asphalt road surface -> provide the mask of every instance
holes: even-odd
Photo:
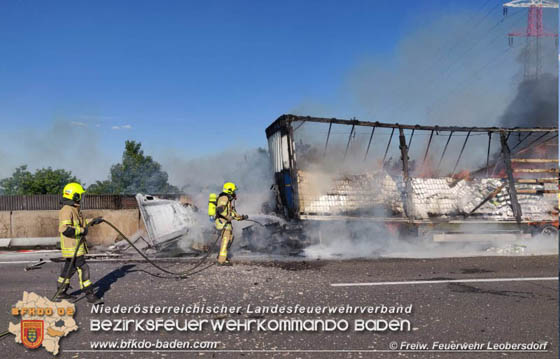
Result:
[[[92,278],[99,294],[103,296],[106,308],[121,306],[214,306],[241,307],[235,314],[94,314],[86,300],[78,300],[75,318],[81,329],[60,340],[62,358],[230,358],[504,358],[558,358],[558,280],[558,256],[517,256],[509,257],[447,258],[443,259],[391,259],[328,261],[261,262],[245,261],[232,267],[211,266],[186,279],[162,279],[148,274],[159,272],[145,263],[105,262],[90,263]],[[243,320],[247,319],[271,321],[283,319],[308,320],[328,319],[349,322],[348,330],[305,332],[275,331],[217,331],[207,327],[200,331],[181,332],[177,331],[91,331],[92,320],[118,320],[122,318],[144,320],[157,318],[183,320]],[[11,316],[11,307],[21,298],[24,290],[51,297],[54,292],[60,264],[50,262],[37,270],[23,272],[24,263],[1,263],[0,268],[1,297],[0,314],[1,331],[7,329],[8,321],[19,322],[19,317]],[[248,313],[258,306],[270,307],[275,305],[293,307],[298,306],[374,307],[412,306],[412,314],[269,314]],[[166,342],[175,341],[193,343],[203,341],[219,342],[213,350],[184,350],[139,349],[135,351],[116,349],[92,349],[92,344],[103,341],[134,342],[137,347],[142,340]],[[28,351],[10,335],[0,341],[1,358],[48,358],[52,356],[42,348]],[[544,351],[537,352],[487,351],[489,342],[499,346],[506,343],[547,343]],[[381,328],[384,321],[399,320],[405,330],[355,331],[356,320],[370,320]],[[433,351],[434,343],[483,343],[483,349],[478,351]],[[193,262],[163,263],[176,271],[188,269]],[[358,287],[346,285],[366,282]],[[427,351],[416,345],[427,345]],[[410,322],[410,331],[406,327],[406,321]],[[78,287],[75,277],[72,286]]]

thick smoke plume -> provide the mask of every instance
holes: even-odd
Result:
[[[326,100],[311,97],[289,110],[295,114],[328,117],[350,118],[355,117],[362,120],[398,123],[433,125],[498,126],[503,122],[502,115],[519,117],[519,110],[528,115],[524,105],[550,99],[557,103],[555,96],[557,91],[547,73],[557,77],[558,68],[557,53],[553,38],[542,39],[539,45],[542,81],[523,83],[527,46],[525,39],[517,37],[509,47],[507,34],[513,30],[524,29],[527,21],[527,9],[520,9],[503,18],[499,7],[485,15],[488,9],[483,9],[480,13],[460,12],[432,16],[431,21],[419,21],[412,26],[390,52],[366,54],[349,70],[337,94]],[[558,28],[558,17],[556,11],[544,11],[545,27],[553,29]],[[538,95],[524,95],[528,89],[537,90]]]
[[[501,117],[500,124],[505,127],[558,127],[558,76],[550,74],[545,74],[540,77],[535,79],[527,79],[521,82],[517,89],[517,93]]]

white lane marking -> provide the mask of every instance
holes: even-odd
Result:
[[[268,350],[252,350],[248,349],[230,350],[214,350],[210,349],[206,350],[189,350],[141,349],[124,349],[120,350],[98,349],[85,349],[83,350],[62,350],[63,352],[74,353],[98,353],[102,352],[107,353],[140,353],[144,352],[151,353],[545,353],[550,352],[546,349],[542,350],[538,349],[534,350],[492,350],[490,349],[482,350],[397,350],[354,349],[324,350],[284,350],[280,349]]]
[[[453,283],[483,282],[502,282],[525,281],[558,281],[559,277],[521,277],[519,278],[490,278],[468,279],[444,280],[430,280],[406,281],[384,282],[376,282],[354,283],[331,283],[330,285],[334,287],[366,286],[400,285],[432,284]]]

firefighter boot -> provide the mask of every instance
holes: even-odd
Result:
[[[69,290],[69,285],[67,284],[61,285],[60,282],[57,286],[57,294],[54,299],[55,302],[59,302],[62,300],[74,300],[77,298],[67,293],[68,288]]]
[[[90,287],[86,289],[85,290],[86,298],[89,303],[96,305],[96,304],[100,304],[103,302],[100,298],[95,295],[92,288]]]

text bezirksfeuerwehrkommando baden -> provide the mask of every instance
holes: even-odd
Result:
[[[112,319],[90,319],[90,330],[94,332],[103,331],[107,332],[148,331],[154,332],[163,331],[198,332],[210,327],[213,332],[230,331],[291,331],[345,331],[349,330],[382,332],[389,331],[409,331],[413,329],[410,320],[399,318],[355,318],[351,321],[334,316],[353,314],[359,315],[378,314],[412,314],[412,305],[405,306],[401,305],[393,306],[381,305],[359,306],[342,305],[334,306],[274,305],[256,305],[238,306],[216,305],[201,305],[197,304],[166,306],[154,304],[125,306],[121,305],[107,306],[102,305],[91,308],[91,314],[112,315]],[[302,315],[318,315],[322,317],[312,319],[308,318],[257,319],[249,318],[225,319],[208,319],[198,318],[180,319],[162,318],[158,316],[175,315],[211,315],[246,314],[250,316],[255,314]],[[141,316],[153,314],[160,318],[140,318],[132,319],[126,317],[132,315]],[[124,315],[125,317],[115,318]]]

